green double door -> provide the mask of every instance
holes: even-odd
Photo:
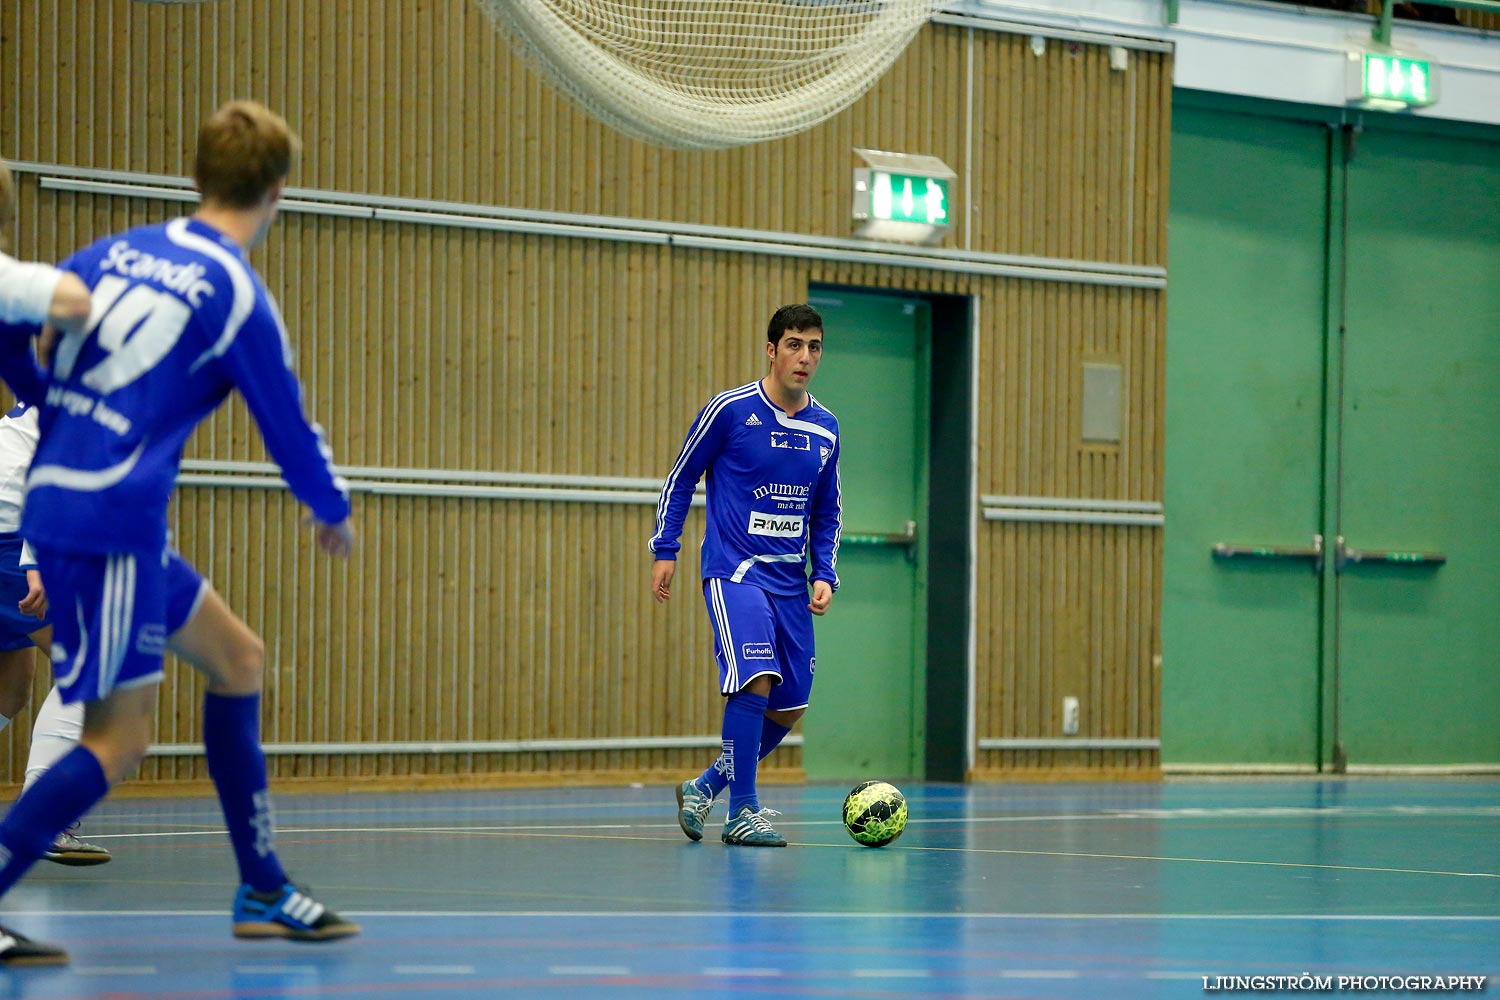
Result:
[[[824,356],[810,392],[840,419],[843,533],[837,568],[842,584],[827,615],[815,620],[817,659],[813,702],[803,721],[805,769],[810,779],[898,778],[922,774],[925,727],[926,599],[922,569],[925,533],[928,358],[932,322],[930,305],[922,299],[839,288],[822,288],[808,296],[826,323]]]
[[[1175,113],[1170,227],[1162,754],[1164,764],[1265,765],[1323,768],[1500,763],[1500,262],[1500,140],[1441,137],[1371,124],[1358,134],[1319,123],[1191,109]]]

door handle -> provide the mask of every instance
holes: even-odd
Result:
[[[905,531],[900,533],[842,533],[840,540],[841,544],[877,546],[902,546],[906,548],[906,554],[909,561],[915,561],[917,537],[915,520],[906,520]]]
[[[1364,550],[1348,548],[1343,536],[1337,536],[1335,543],[1335,572],[1343,572],[1348,564],[1376,564],[1418,566],[1440,566],[1446,563],[1446,554],[1439,552],[1407,551],[1403,550]]]
[[[1324,537],[1320,534],[1314,534],[1311,546],[1306,547],[1253,545],[1220,542],[1215,544],[1211,551],[1214,558],[1223,559],[1295,560],[1304,559],[1311,560],[1313,574],[1321,574],[1324,566]]]

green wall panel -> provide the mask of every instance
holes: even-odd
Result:
[[[1305,546],[1320,529],[1327,131],[1320,125],[1182,110],[1174,118],[1170,219],[1166,412],[1162,725],[1164,764],[1253,762],[1310,765],[1316,760],[1318,581],[1307,562],[1219,561],[1209,555],[1215,542]]]
[[[1343,535],[1357,549],[1441,551],[1450,561],[1438,568],[1362,564],[1342,575],[1339,619],[1340,735],[1351,764],[1500,762],[1500,369],[1500,144],[1369,130],[1362,135],[1349,169],[1348,304],[1345,343]]]
[[[1203,108],[1180,109],[1174,119],[1169,281],[1163,710],[1164,764],[1331,765],[1500,764],[1500,532],[1493,523],[1500,473],[1500,136],[1459,138],[1415,131],[1408,122],[1370,115],[1356,134],[1305,120],[1279,119],[1269,105],[1264,117]],[[1330,541],[1321,583],[1310,561],[1212,560],[1207,553],[1215,541],[1304,547],[1319,532]],[[1331,549],[1340,535],[1356,550],[1443,551],[1449,562],[1439,567],[1335,563]],[[1354,138],[1346,165],[1342,139]]]

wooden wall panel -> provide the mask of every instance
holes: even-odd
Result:
[[[696,154],[650,148],[589,120],[528,73],[470,4],[230,0],[187,6],[11,0],[0,11],[0,154],[11,160],[184,175],[197,121],[227,97],[256,95],[284,112],[306,146],[293,183],[303,187],[846,237],[854,146],[934,153],[959,170],[950,247],[1158,266],[1164,261],[1170,58],[1133,51],[1128,72],[1111,72],[1103,47],[1053,41],[1039,58],[1025,37],[929,25],[881,82],[855,106],[807,134],[736,150]],[[253,260],[283,307],[313,413],[344,465],[659,478],[709,394],[758,375],[765,316],[818,282],[973,296],[979,336],[979,493],[1159,500],[1163,293],[882,266],[285,213]],[[316,555],[284,491],[184,487],[172,507],[180,545],[268,641],[267,742],[354,742],[686,736],[718,731],[708,624],[690,587],[661,609],[646,594],[651,507],[360,494],[355,504],[362,544],[347,567]],[[1160,550],[1155,529],[980,523],[977,607],[980,736],[1046,736],[1062,687],[1079,687],[1090,735],[1154,735]],[[293,755],[272,758],[277,776],[361,780],[501,775],[506,781],[686,770],[705,764],[704,750],[615,750],[560,753]],[[28,172],[13,243],[22,256],[54,259],[98,235],[183,212],[182,203],[42,190]],[[1079,364],[1113,358],[1125,368],[1125,438],[1117,448],[1079,446]],[[195,459],[265,460],[247,412],[235,402],[208,420],[188,448]],[[202,685],[177,669],[162,690],[158,742],[195,742]],[[1151,767],[1152,755],[981,755],[980,768]],[[200,760],[155,757],[143,773],[152,782],[202,778]],[[11,729],[11,778],[18,778],[27,716]],[[796,773],[799,754],[776,755],[781,773]]]
[[[1162,176],[1153,155],[1167,98],[1161,53],[1132,52],[1129,72],[1110,71],[1106,47],[1054,41],[1042,57],[1033,56],[1028,37],[936,26],[925,29],[871,92],[854,106],[811,132],[720,153],[664,150],[625,138],[587,117],[526,70],[473,4],[454,0],[426,5],[314,0],[220,0],[214,4],[175,5],[69,0],[11,0],[0,45],[10,95],[0,116],[0,154],[9,159],[179,175],[188,174],[198,121],[225,99],[253,95],[281,111],[302,135],[305,152],[292,184],[311,188],[841,236],[851,233],[849,177],[855,146],[931,153],[963,172],[953,245],[1008,253],[1161,264],[1165,216],[1134,227]],[[971,68],[975,103],[970,120],[968,97]]]

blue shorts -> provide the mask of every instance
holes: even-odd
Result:
[[[715,654],[720,669],[722,693],[726,696],[743,690],[754,678],[769,673],[775,680],[768,698],[768,710],[804,709],[808,706],[815,665],[815,648],[811,614],[806,596],[787,596],[770,593],[754,585],[713,578],[704,581],[704,595],[715,636]]]
[[[22,544],[21,535],[14,533],[0,533],[0,651],[23,649],[33,645],[30,634],[51,624],[50,614],[41,620],[19,611],[18,604],[30,593],[25,571],[19,567]]]
[[[100,555],[69,553],[38,548],[37,556],[53,614],[53,643],[51,654],[55,682],[64,704],[102,700],[114,691],[157,682],[163,677],[163,658],[168,637],[191,619],[208,587],[204,579],[173,549],[167,546],[157,557],[131,553]]]

